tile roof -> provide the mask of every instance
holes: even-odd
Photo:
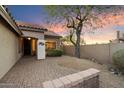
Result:
[[[47,29],[40,25],[36,24],[28,23],[26,22],[16,21],[17,24],[20,29],[25,29],[29,30],[34,29],[32,30],[36,29],[40,31],[41,30],[42,31],[44,31],[42,30],[47,31]]]
[[[19,34],[20,36],[22,33],[18,27],[16,23],[14,18],[8,9],[5,5],[0,5],[0,9],[1,13],[0,15],[7,21],[12,28],[14,28],[15,32]]]
[[[40,25],[36,24],[29,23],[20,21],[17,21],[14,19],[6,6],[3,6],[6,11],[7,12],[9,16],[12,20],[19,30],[25,29],[35,31],[40,31],[38,32],[42,31],[46,31],[43,33],[47,36],[52,36],[61,37],[61,36],[52,31],[47,31],[49,30]],[[20,30],[20,32],[21,32],[21,31]]]
[[[37,24],[28,23],[26,22],[16,21],[16,22],[20,29],[25,30],[25,29],[31,31],[29,30],[34,31],[40,31],[47,30],[43,33],[47,36],[52,36],[57,37],[61,37],[61,36],[52,31],[48,31],[48,29],[46,29],[42,26]]]

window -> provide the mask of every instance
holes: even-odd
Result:
[[[46,49],[56,49],[56,42],[46,42]]]

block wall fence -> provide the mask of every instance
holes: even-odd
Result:
[[[81,54],[81,58],[92,59],[93,59],[102,64],[111,64],[112,62],[112,58],[113,52],[114,54],[117,50],[124,49],[124,43],[111,43],[107,44],[101,44],[87,45],[82,45],[80,50]],[[74,49],[75,51],[74,46],[70,45],[66,45],[68,46],[64,46],[64,52],[65,54],[70,56],[74,56]]]

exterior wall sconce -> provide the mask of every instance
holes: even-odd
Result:
[[[26,38],[29,40],[31,40],[31,38]]]

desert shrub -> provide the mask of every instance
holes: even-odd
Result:
[[[47,56],[51,57],[55,57],[62,56],[63,52],[62,50],[54,49],[50,49],[52,50],[47,50]]]
[[[113,54],[113,64],[115,67],[116,68],[123,74],[124,74],[124,49],[122,49],[118,51]]]

